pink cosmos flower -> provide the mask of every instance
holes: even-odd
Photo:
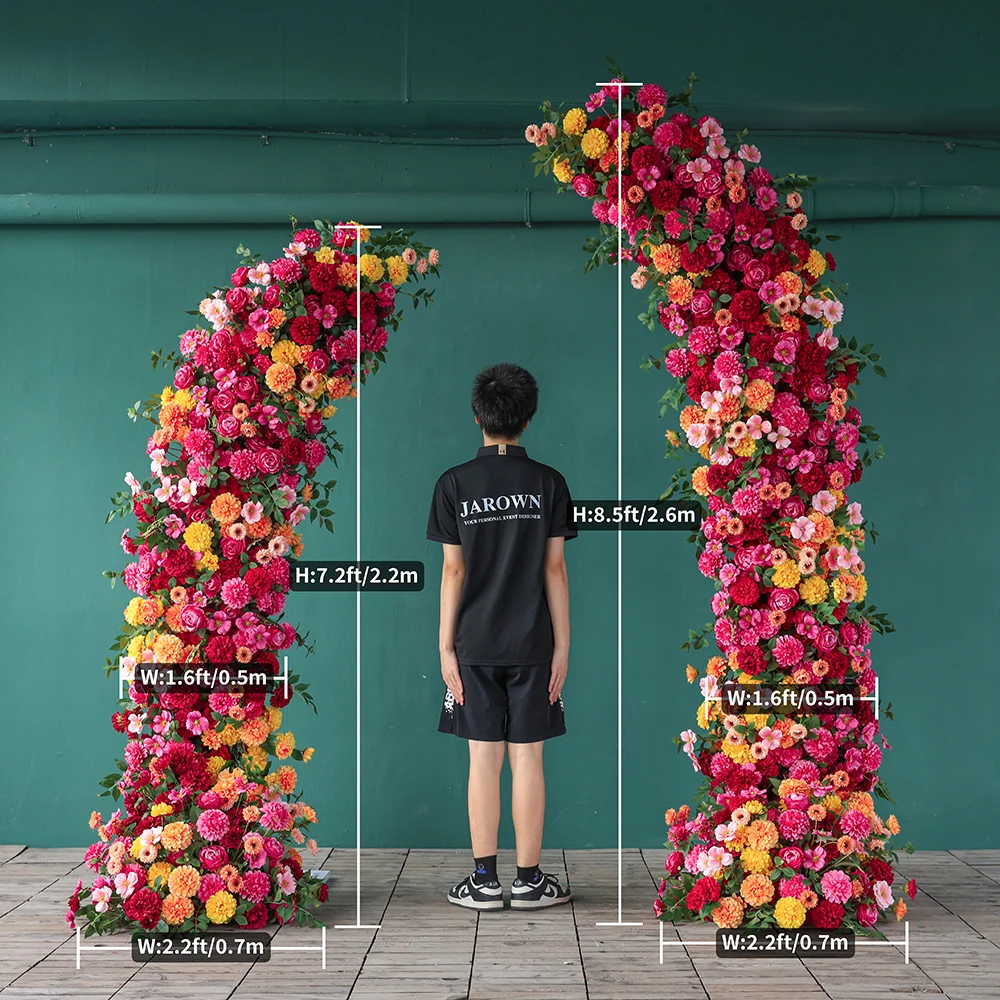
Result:
[[[247,501],[242,505],[241,513],[243,520],[249,524],[253,524],[260,520],[263,515],[263,507],[262,503],[254,501]]]
[[[254,284],[262,286],[266,286],[271,282],[270,266],[267,262],[261,261],[248,271],[248,280]]]
[[[262,308],[259,308],[250,313],[247,319],[247,324],[255,333],[267,331],[270,325],[269,311]]]
[[[790,529],[792,537],[798,540],[806,542],[812,538],[816,530],[816,524],[808,518],[803,516],[795,519],[791,524]]]
[[[836,508],[837,504],[837,500],[831,492],[827,490],[821,490],[812,497],[812,505],[814,509],[824,514],[831,514]]]
[[[828,323],[833,324],[839,323],[843,315],[843,304],[836,300],[823,300],[822,311],[823,317]]]
[[[138,875],[134,870],[126,873],[119,873],[114,876],[114,890],[123,900],[128,899],[135,890],[138,883]]]
[[[771,431],[767,436],[768,440],[774,443],[775,447],[780,450],[788,447],[791,442],[790,432],[785,426],[779,426],[776,431]]]
[[[746,144],[742,144],[739,148],[737,155],[744,161],[752,163],[759,163],[761,159],[761,155],[759,149],[754,145]]]

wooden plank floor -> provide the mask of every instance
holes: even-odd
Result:
[[[904,962],[903,925],[894,922],[885,929],[894,946],[859,946],[854,960],[718,959],[710,945],[691,943],[714,940],[714,925],[663,925],[663,958],[660,962],[660,927],[650,908],[665,851],[623,851],[620,904],[617,851],[545,851],[542,865],[573,885],[573,904],[537,913],[508,910],[480,914],[446,904],[441,893],[469,869],[468,852],[429,850],[363,850],[359,921],[353,850],[322,851],[312,865],[332,870],[331,899],[318,911],[328,926],[326,970],[318,950],[274,950],[270,962],[253,964],[174,965],[133,963],[127,948],[127,933],[85,941],[101,949],[84,951],[76,970],[76,939],[64,922],[65,901],[79,877],[87,878],[79,848],[36,849],[0,845],[0,997],[30,1000],[144,1000],[176,995],[198,1000],[376,1000],[700,1000],[731,997],[794,1000],[873,1000],[902,995],[936,996],[948,1000],[998,1000],[1000,996],[1000,850],[919,852],[901,861],[902,880],[915,877],[922,890],[909,910],[910,963]],[[287,949],[317,948],[321,931],[286,926],[275,931],[273,945]],[[505,884],[513,874],[514,855],[502,851],[499,864]]]

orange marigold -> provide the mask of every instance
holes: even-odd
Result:
[[[748,383],[744,393],[746,404],[750,409],[756,412],[761,412],[767,409],[776,397],[773,386],[764,380],[754,379]]]
[[[164,826],[161,832],[161,843],[170,851],[186,849],[192,843],[192,832],[189,824],[182,821],[175,821]]]
[[[223,492],[215,497],[211,504],[210,510],[213,517],[222,524],[227,525],[237,520],[240,516],[242,504],[231,492]]]
[[[712,910],[712,919],[720,928],[735,928],[740,926],[745,910],[744,902],[738,896],[725,896],[720,899],[719,904]]]
[[[169,926],[177,926],[194,915],[194,907],[192,901],[189,897],[169,894],[162,901],[161,916]]]
[[[190,897],[196,894],[200,885],[201,877],[198,871],[191,865],[182,865],[172,870],[168,876],[167,885],[171,893],[179,897]]]
[[[770,902],[774,895],[774,885],[772,881],[767,875],[760,873],[752,873],[742,880],[740,887],[740,894],[747,903],[752,906],[760,906]]]
[[[667,295],[671,302],[681,305],[686,305],[691,301],[694,291],[694,287],[691,281],[679,275],[674,275],[667,284]]]

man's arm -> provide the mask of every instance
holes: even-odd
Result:
[[[553,628],[554,644],[549,691],[550,703],[555,703],[561,693],[567,675],[570,637],[568,578],[564,555],[565,538],[560,535],[547,538],[545,557],[545,591]]]
[[[464,695],[455,648],[455,628],[458,608],[465,577],[465,561],[461,544],[444,544],[440,600],[439,648],[443,680],[459,704],[464,704]]]

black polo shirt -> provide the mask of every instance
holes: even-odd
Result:
[[[445,471],[436,482],[428,522],[427,539],[450,544],[461,544],[465,562],[465,577],[457,615],[455,637],[456,654],[460,664],[507,665],[550,662],[553,650],[553,630],[545,592],[544,557],[548,537],[576,538],[577,532],[568,519],[570,495],[565,479],[557,470],[529,458],[523,446],[508,444],[479,447],[476,458]]]

